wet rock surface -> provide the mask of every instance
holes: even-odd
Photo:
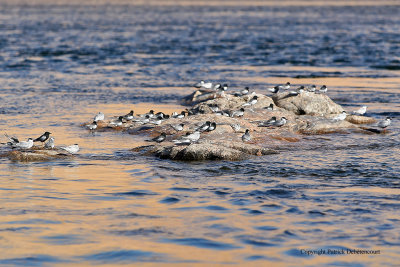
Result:
[[[6,157],[13,161],[30,162],[47,161],[56,159],[69,158],[75,156],[66,152],[60,149],[48,149],[40,148],[36,147],[28,150],[12,150],[4,152],[0,155],[0,157]]]
[[[199,102],[186,111],[187,116],[180,118],[171,118],[159,120],[153,118],[148,121],[143,121],[143,115],[117,126],[113,125],[108,122],[99,122],[97,131],[111,130],[124,131],[134,135],[144,135],[151,139],[165,133],[165,140],[159,143],[154,141],[148,145],[134,148],[133,151],[139,152],[145,155],[154,155],[163,159],[194,161],[199,160],[242,160],[254,156],[259,156],[277,153],[283,148],[309,141],[304,139],[307,135],[322,134],[356,130],[361,130],[357,124],[374,123],[374,119],[362,116],[349,116],[344,120],[333,119],[344,110],[341,106],[333,102],[327,95],[308,92],[304,92],[296,96],[289,96],[289,92],[276,94],[272,97],[254,93],[240,96],[219,92],[203,90],[195,92],[186,98],[188,103]],[[200,139],[193,141],[180,143],[176,140],[186,140],[185,134],[196,132],[196,129],[200,131]],[[207,121],[216,124],[216,128],[211,131],[204,131],[199,130]],[[250,140],[241,139],[247,129],[249,130]],[[178,132],[174,127],[180,124],[184,126]],[[275,118],[276,122],[269,123],[270,118]],[[282,118],[286,118],[285,123],[279,124]],[[233,125],[240,125],[236,129]]]

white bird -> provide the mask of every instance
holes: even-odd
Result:
[[[250,101],[242,105],[243,106],[250,106],[255,105],[258,101],[258,96],[254,96],[253,98],[249,100]]]
[[[277,119],[274,115],[272,118],[266,121],[261,121],[258,126],[261,127],[265,127],[274,126],[277,121]]]
[[[50,137],[48,141],[45,143],[44,147],[47,149],[53,149],[55,145],[55,139],[52,137]]]
[[[123,120],[123,116],[119,116],[118,119],[111,121],[110,124],[111,125],[115,127],[116,126],[121,126],[123,123],[122,118]]]
[[[62,149],[70,153],[70,154],[74,154],[78,152],[79,151],[79,147],[78,144],[73,144],[75,145],[71,145],[66,147],[60,147],[60,149]]]
[[[335,117],[332,119],[335,121],[342,121],[346,119],[347,115],[346,111],[343,111],[343,112],[339,114]]]
[[[184,128],[184,124],[182,123],[180,124],[172,124],[171,126],[174,130],[178,131],[182,131]]]
[[[286,124],[287,120],[285,117],[280,118],[282,119],[276,121],[274,124],[274,126],[280,127]]]
[[[390,117],[386,117],[386,119],[382,121],[378,122],[377,126],[384,129],[390,125],[391,123],[391,119]]]
[[[26,141],[21,141],[17,143],[13,144],[13,147],[24,149],[28,149],[32,148],[33,144],[33,140],[34,139],[30,138]]]
[[[241,109],[232,112],[231,117],[242,117],[244,114],[244,110],[245,112],[244,108],[239,108]]]
[[[321,87],[318,92],[321,93],[327,93],[328,90],[326,85],[325,85],[321,86]]]
[[[241,127],[240,124],[232,124],[230,125],[235,132],[238,132],[239,131]]]
[[[124,119],[128,121],[132,120],[134,118],[133,113],[134,115],[134,111],[132,109],[128,114],[124,115],[123,118]]]
[[[363,106],[357,110],[352,112],[352,115],[356,115],[361,116],[365,114],[367,110],[367,106],[363,105],[365,106]]]
[[[101,121],[104,120],[105,117],[103,113],[102,112],[98,112],[100,113],[96,114],[93,120],[97,122],[97,121]]]
[[[93,130],[97,128],[97,121],[93,121],[93,123],[85,125],[89,130]]]
[[[308,87],[307,86],[307,91],[311,92],[315,92],[316,90],[316,85],[312,85]]]
[[[200,137],[200,132],[198,131],[196,131],[192,133],[187,133],[187,135],[183,136],[179,139],[177,140],[173,140],[174,143],[179,144],[187,144],[188,142],[190,143],[198,141]]]
[[[245,142],[247,142],[251,140],[251,135],[250,137],[249,129],[246,129],[245,133],[242,137],[242,141]]]
[[[213,88],[213,84],[210,82],[204,82],[202,79],[199,83],[195,84],[195,87],[198,88],[212,89]]]

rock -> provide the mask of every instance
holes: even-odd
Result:
[[[20,150],[16,150],[10,151],[3,155],[7,157],[11,160],[16,161],[31,162],[42,161],[46,161],[54,159],[69,157],[71,157],[74,155],[68,155],[55,150],[33,149],[35,150],[24,151]]]
[[[318,94],[311,92],[306,91],[296,96],[290,96],[289,92],[274,94],[273,99],[277,106],[293,112],[297,115],[311,115],[324,116],[330,114],[337,114],[341,113],[344,109],[339,105],[335,103],[325,94]]]
[[[205,140],[200,143],[194,143],[189,145],[175,146],[166,146],[154,145],[153,147],[145,146],[133,149],[133,151],[140,151],[147,155],[152,153],[163,159],[168,159],[190,161],[213,160],[229,160],[233,161],[246,159],[253,155],[254,156],[258,156],[272,154],[276,154],[277,152],[269,149],[261,148],[255,145],[236,142],[219,142],[215,143],[209,140]]]
[[[253,93],[248,95],[238,97],[233,95],[227,94],[222,97],[200,103],[194,106],[190,111],[191,113],[196,114],[200,113],[203,114],[214,113],[210,107],[218,107],[218,110],[237,110],[243,107],[247,109],[251,108],[252,109],[264,108],[275,102],[269,97],[261,94],[257,94]],[[255,96],[259,97],[256,104],[252,106],[242,106]]]
[[[299,129],[299,132],[303,134],[326,134],[331,133],[340,132],[346,129],[354,129],[358,127],[355,125],[345,120],[341,121],[335,121],[328,119],[317,119],[315,120],[309,121],[308,120],[306,126],[301,129]]]
[[[374,118],[363,116],[353,115],[349,115],[346,117],[346,121],[347,121],[354,124],[369,124],[376,123],[376,120]]]
[[[211,99],[220,98],[225,96],[225,92],[223,91],[219,91],[209,90],[203,89],[205,90],[197,90],[191,94],[185,97],[181,100],[181,103],[184,105],[192,105],[197,103],[206,101]]]

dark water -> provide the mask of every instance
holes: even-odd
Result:
[[[0,130],[23,138],[38,135],[49,128],[55,137],[57,145],[79,143],[82,149],[77,159],[42,163],[16,163],[0,158],[0,265],[40,266],[47,265],[114,265],[125,264],[187,266],[196,265],[308,265],[344,266],[395,265],[399,260],[400,155],[399,116],[400,106],[400,5],[351,6],[347,5],[272,6],[268,5],[204,5],[141,6],[112,4],[104,5],[17,5],[9,2],[0,6]],[[371,135],[348,133],[309,137],[298,146],[282,142],[281,153],[240,162],[209,162],[183,163],[140,157],[128,150],[144,142],[143,138],[119,133],[88,133],[78,126],[101,110],[109,117],[134,109],[138,114],[151,108],[170,112],[183,109],[176,101],[193,90],[189,86],[200,79],[227,82],[234,90],[246,86],[264,94],[269,85],[290,81],[294,84],[327,84],[331,98],[349,110],[368,104],[368,115],[380,119],[389,116],[395,117],[387,135]],[[300,249],[357,249],[380,250],[380,255],[304,255]]]

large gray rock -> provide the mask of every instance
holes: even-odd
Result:
[[[73,157],[73,155],[67,153],[59,150],[32,149],[34,150],[29,150],[25,151],[21,150],[16,150],[8,151],[1,156],[8,157],[10,160],[15,161],[30,162],[47,161],[56,159],[69,157]]]
[[[331,114],[336,114],[341,113],[344,109],[339,105],[335,103],[325,94],[318,94],[311,92],[306,91],[296,96],[291,96],[289,92],[279,93],[274,95],[273,99],[276,105],[289,111],[293,112],[297,115],[302,115],[325,116]]]

